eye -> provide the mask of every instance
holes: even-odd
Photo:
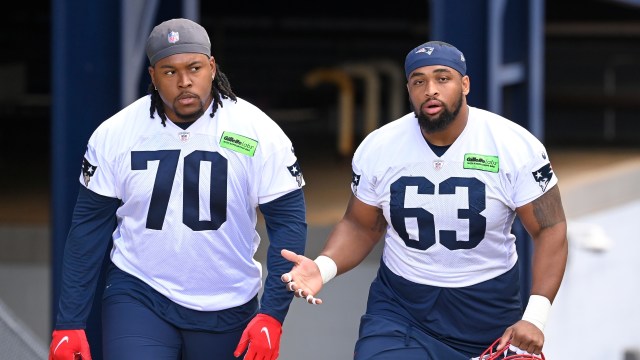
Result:
[[[201,66],[194,66],[190,68],[191,72],[196,72],[200,70],[201,68]]]
[[[170,76],[174,74],[176,72],[173,70],[168,70],[164,72],[165,75]]]

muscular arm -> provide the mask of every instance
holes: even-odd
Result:
[[[518,215],[523,225],[532,238],[534,243],[531,295],[540,295],[552,303],[557,295],[565,270],[568,254],[568,246],[566,236],[567,226],[558,186],[556,185],[534,201],[516,209]],[[496,349],[501,349],[509,342],[518,348],[534,354],[540,354],[544,343],[544,336],[542,329],[546,320],[546,300],[536,296],[536,301],[532,304],[533,296],[529,301],[523,319],[506,329]]]
[[[384,217],[381,209],[364,203],[352,195],[349,201],[347,208],[343,217],[334,228],[329,237],[325,246],[321,252],[321,255],[325,255],[334,260],[337,266],[337,274],[341,274],[352,269],[365,259],[382,237],[386,229],[387,223]]]
[[[516,211],[523,225],[532,238],[534,245],[531,294],[546,296],[552,303],[558,291],[565,271],[568,254],[568,245],[566,236],[567,226],[559,189],[557,185],[543,195],[532,202],[517,209]]]

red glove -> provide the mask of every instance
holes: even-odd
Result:
[[[84,330],[80,329],[78,330],[54,330],[52,334],[52,340],[49,352],[49,360],[91,360],[90,348]]]
[[[277,359],[279,355],[280,339],[282,332],[282,326],[280,322],[271,316],[264,314],[258,314],[249,322],[242,335],[238,345],[234,353],[234,357],[238,357],[249,347],[244,359],[247,360],[273,360]]]

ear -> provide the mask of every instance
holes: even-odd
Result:
[[[212,76],[212,80],[214,79],[217,71],[217,67],[215,59],[212,55],[209,59],[209,63],[211,67]]]
[[[470,79],[468,75],[466,75],[462,77],[462,83],[463,91],[464,95],[468,95],[470,91]]]
[[[156,88],[157,90],[157,87],[155,83],[154,74],[155,74],[153,65],[148,67],[148,72],[150,76],[150,77],[155,89]]]

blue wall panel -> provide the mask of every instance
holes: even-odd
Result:
[[[541,136],[542,95],[540,85],[543,74],[537,59],[541,59],[543,48],[541,43],[544,19],[540,15],[544,8],[544,0],[431,0],[430,6],[431,38],[448,42],[457,47],[465,54],[471,85],[471,90],[468,99],[469,105],[486,109],[498,113],[527,128],[537,136]],[[520,222],[517,218],[511,231],[518,237],[517,247],[522,285],[522,300],[526,306],[531,288],[532,241]]]
[[[58,309],[59,287],[64,246],[78,189],[81,163],[89,136],[98,125],[117,110],[119,105],[119,85],[117,76],[119,63],[119,3],[105,0],[85,1],[52,0],[52,99],[51,138],[52,150],[51,154],[52,234],[52,324],[54,324]],[[94,300],[94,310],[90,316],[87,333],[94,354],[101,353],[99,325],[99,308]],[[96,300],[102,295],[100,290],[96,295]]]

